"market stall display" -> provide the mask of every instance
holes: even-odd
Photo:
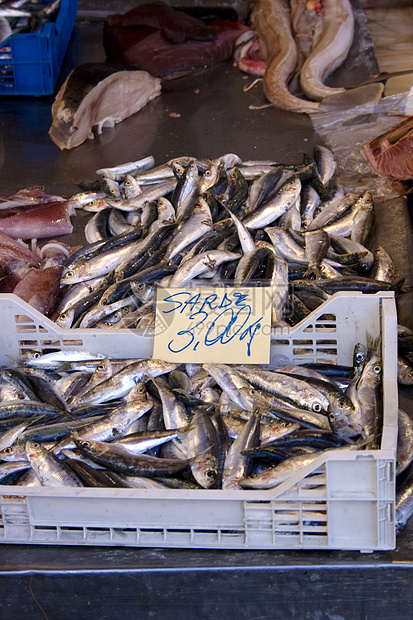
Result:
[[[17,303],[18,309],[17,311],[15,305],[12,311],[13,313],[12,319],[18,326],[18,328],[24,328],[19,330],[19,334],[24,334],[27,328],[27,335],[31,331],[39,332],[37,333],[42,334],[46,334],[43,342],[39,342],[36,338],[32,338],[26,337],[26,333],[24,336],[18,344],[22,350],[17,354],[19,355],[22,353],[26,353],[32,348],[38,346],[43,350],[45,346],[47,347],[50,345],[45,344],[51,331],[48,331],[51,329],[50,325],[47,321],[43,322],[45,318],[40,316],[34,312],[31,316],[30,309],[25,306],[20,306]],[[121,157],[117,156],[115,152],[111,153],[111,158],[110,156],[111,161],[109,162],[104,161],[109,151],[106,149],[106,156],[104,147],[100,152],[98,156],[99,161],[96,166],[91,166],[89,161],[87,165],[89,175],[93,170],[97,169],[108,168],[109,163],[115,165],[122,161],[127,161],[127,157]],[[173,110],[172,114],[176,116],[169,116],[170,119],[179,119],[180,112],[175,112],[178,99],[174,99],[173,96],[173,91],[170,91],[169,95],[172,95],[168,100],[169,102],[173,102],[175,107],[171,107],[168,111]],[[160,163],[166,159],[165,154],[168,150],[164,148],[165,149],[157,150],[159,151],[154,153]],[[96,139],[96,144],[98,145],[96,148],[104,146],[104,139],[108,137],[108,135],[104,133],[100,138],[104,138],[102,139]],[[326,319],[322,319],[320,314],[320,319],[317,325],[321,328],[323,326],[328,325],[325,323]],[[200,151],[200,156],[205,156],[210,157],[208,150],[204,147],[201,153]],[[313,341],[311,346],[313,346],[317,349],[318,346],[318,354],[320,349],[320,345],[317,341]],[[245,152],[246,147],[244,146],[243,158],[247,160],[249,153]],[[299,340],[303,341],[308,340],[308,332]],[[59,340],[59,347],[61,342],[63,346],[70,346],[72,345]],[[86,144],[79,148],[85,147],[87,149],[93,148],[90,144]],[[141,155],[147,155],[148,152],[154,152],[150,149],[143,149],[146,151]],[[71,160],[67,159],[62,159],[62,161],[66,163],[71,161],[74,162],[73,157]],[[93,151],[88,150],[90,155],[91,151],[95,156],[97,152],[94,148]],[[82,155],[78,155],[80,156],[76,156],[78,162],[82,159]],[[13,513],[13,509],[8,506],[5,510],[7,512],[10,508]],[[41,530],[39,525],[37,532],[45,531],[46,530]],[[220,151],[218,150],[217,156],[219,155],[219,152],[225,152],[222,148]],[[392,447],[393,445],[392,449],[394,453],[395,444],[393,442]],[[370,545],[365,545],[367,546],[363,546],[363,549],[367,549]],[[59,334],[58,338],[60,339],[63,334],[58,332]],[[113,536],[115,532],[111,532],[108,536]],[[306,128],[305,123],[303,127],[305,134]],[[172,153],[171,156],[178,155],[178,153]],[[36,341],[34,345],[30,340],[35,340]],[[53,341],[50,337],[50,341],[53,347]],[[370,548],[376,546],[373,542]],[[68,196],[67,191],[62,194]],[[10,300],[5,300],[9,305]],[[69,337],[64,340],[72,340]],[[17,188],[21,188],[21,183]],[[155,533],[154,535],[155,537],[159,534]],[[73,179],[71,179],[71,183],[73,183]],[[64,333],[64,337],[68,334]],[[386,494],[386,502],[388,497]],[[120,356],[120,353],[115,354]],[[47,529],[48,526],[43,526]],[[156,132],[153,132],[154,136]],[[283,158],[282,161],[286,161]],[[14,304],[14,300],[12,300],[13,304]],[[68,331],[70,335],[70,330],[68,330]],[[327,345],[326,348],[330,348]],[[97,351],[96,347],[94,351]],[[169,157],[170,152],[167,156]],[[200,83],[198,81],[197,85]],[[220,87],[222,88],[222,83]],[[28,318],[30,320],[25,320]],[[33,331],[33,326],[35,328]],[[373,500],[373,504],[374,502],[376,500]],[[390,503],[393,501],[391,499]],[[235,150],[238,152],[238,149]],[[22,506],[19,507],[22,509]],[[168,97],[167,93],[166,97]],[[137,121],[138,123],[141,121]],[[300,151],[303,149],[299,149]],[[390,249],[389,247],[389,251],[391,251]],[[86,346],[85,344],[85,348],[87,348]],[[216,148],[218,149],[218,146]],[[86,151],[83,152],[86,153]],[[147,118],[149,117],[144,117]],[[242,148],[241,151],[242,153]],[[72,334],[73,336],[73,331]],[[76,336],[77,337],[78,333]],[[390,485],[391,487],[391,482]]]

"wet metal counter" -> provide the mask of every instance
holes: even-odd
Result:
[[[5,545],[0,545],[0,618],[39,619],[121,619],[151,618],[155,620],[237,617],[282,620],[297,618],[313,620],[382,620],[411,617],[413,601],[413,522],[400,534],[395,551],[364,554],[357,552],[300,552],[234,551]],[[157,165],[175,156],[215,157],[231,151],[246,159],[272,159],[289,163],[297,162],[319,142],[307,115],[293,115],[271,108],[251,110],[248,105],[263,103],[260,88],[243,92],[243,86],[252,81],[229,62],[203,73],[165,84],[161,95],[137,114],[72,151],[60,152],[48,137],[53,97],[9,97],[0,99],[0,188],[3,196],[33,184],[44,185],[47,192],[70,196],[78,191],[78,181],[94,181],[96,169],[134,160],[152,154]],[[385,246],[394,257],[399,271],[411,285],[412,234],[407,205],[403,199],[377,206],[376,241],[386,240]],[[78,19],[65,60],[60,80],[75,66],[86,61],[105,61],[102,43],[102,22]],[[374,57],[371,66],[357,67],[358,75],[352,75],[344,66],[345,85],[350,86],[374,74]],[[411,327],[411,298],[406,297],[399,310],[403,323]],[[411,389],[400,389],[400,405],[411,411]]]

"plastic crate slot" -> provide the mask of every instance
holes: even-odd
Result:
[[[26,315],[15,315],[15,322],[19,324],[22,323],[30,324],[34,324],[34,323],[33,319],[32,319]]]
[[[62,532],[71,531],[82,531],[82,533],[84,529],[83,526],[59,526],[59,530]]]
[[[40,340],[40,344],[42,348],[45,347],[55,347],[55,351],[57,352],[61,350],[60,343],[60,341],[58,340]]]
[[[309,357],[314,355],[314,349],[293,348],[293,355],[304,357]]]
[[[337,328],[335,325],[331,324],[316,324],[316,326],[315,331],[319,333],[335,333],[337,332]]]
[[[38,341],[36,340],[22,340],[18,341],[19,346],[23,348],[26,347],[38,347]]]
[[[314,342],[312,339],[296,339],[298,340],[293,340],[292,342],[294,346],[303,346],[307,345],[311,346],[315,343]]]
[[[324,339],[320,340],[318,339],[316,340],[316,344],[317,346],[324,345],[333,345],[337,346],[337,340],[333,339]]]
[[[335,322],[337,321],[337,317],[336,314],[329,313],[325,313],[317,317],[316,322],[323,322],[328,321]]]
[[[335,348],[336,349],[329,349],[317,348],[316,350],[316,354],[318,355],[322,354],[330,356],[337,356],[338,352],[339,351]]]
[[[16,327],[16,331],[19,333],[35,333],[36,331],[36,326],[34,325],[17,325]]]
[[[280,340],[276,339],[278,340],[272,340],[272,344],[274,345],[281,346],[286,346],[290,345],[290,341],[288,340]]]
[[[69,340],[62,340],[62,344],[65,346],[83,346],[83,340],[79,339],[71,339]]]
[[[34,525],[33,528],[33,530],[38,531],[57,532],[57,528],[56,526],[46,525]]]
[[[262,504],[271,504],[271,500],[257,500],[251,501],[247,500],[245,503],[248,507],[254,509],[254,508],[256,505],[259,509]]]

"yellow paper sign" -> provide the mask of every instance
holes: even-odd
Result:
[[[203,363],[210,362],[233,363],[270,363],[272,287],[210,288],[164,289],[160,287],[157,291],[155,332],[154,337],[154,358],[180,363]]]

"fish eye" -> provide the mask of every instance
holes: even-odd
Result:
[[[97,367],[98,370],[103,370],[105,367],[106,366],[102,363],[100,363]]]
[[[346,404],[346,399],[344,397],[340,397],[338,402],[340,407],[344,407]]]
[[[320,404],[318,403],[314,403],[312,407],[313,411],[319,413],[322,411],[322,408]]]
[[[216,473],[216,471],[211,469],[205,472],[206,477],[211,479],[215,477]]]
[[[373,368],[374,373],[378,374],[381,373],[381,369],[382,370],[380,365],[375,365]]]
[[[333,421],[336,419],[336,415],[334,413],[330,413],[329,415],[329,419]]]
[[[138,289],[140,290],[144,289],[144,285],[143,283],[139,283],[137,286]]]
[[[37,442],[33,442],[32,446],[35,448],[39,448],[40,446],[41,445]]]
[[[34,352],[33,355],[33,359],[39,359],[41,356],[42,355],[38,352]]]
[[[356,359],[357,361],[361,361],[365,358],[364,357],[363,353],[357,353],[356,355]]]
[[[70,271],[66,272],[66,273],[64,277],[72,277],[74,275],[73,271]]]
[[[4,452],[4,453],[8,454],[12,454],[13,453],[13,449],[10,447],[9,447],[5,449]]]

